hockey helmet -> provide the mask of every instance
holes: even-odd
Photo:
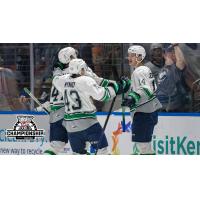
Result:
[[[71,60],[69,64],[69,68],[68,69],[70,74],[81,74],[82,69],[86,70],[87,66],[84,60],[80,59],[75,59]]]
[[[61,49],[58,54],[58,58],[60,62],[64,64],[68,64],[72,59],[77,58],[77,52],[74,48],[70,47],[66,47],[62,49]]]
[[[144,48],[145,47],[143,47],[139,45],[132,45],[134,46],[130,46],[128,50],[128,53],[131,53],[136,54],[136,57],[142,56],[141,57],[143,61],[146,55],[146,52]]]

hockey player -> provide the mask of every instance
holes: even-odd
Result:
[[[61,92],[64,97],[65,105],[65,114],[63,124],[67,130],[70,143],[72,150],[75,154],[86,154],[86,142],[90,142],[90,143],[94,149],[98,149],[98,154],[108,154],[108,143],[105,135],[102,128],[97,120],[96,114],[96,109],[93,103],[92,99],[100,101],[107,101],[111,99],[118,94],[122,93],[122,86],[113,81],[112,84],[105,84],[108,81],[103,80],[104,83],[105,87],[99,86],[95,80],[89,76],[85,76],[87,69],[86,63],[81,59],[73,59],[69,64],[69,74],[64,75],[55,77],[53,81],[54,86]]]
[[[44,155],[45,154],[55,155],[63,151],[64,147],[68,141],[68,137],[66,129],[64,128],[62,124],[64,116],[64,100],[62,94],[52,85],[50,96],[50,138],[49,136],[50,144],[50,148],[44,151]],[[67,47],[62,49],[61,49],[55,59],[53,65],[54,69],[53,73],[53,77],[65,74],[69,73],[68,72],[67,70],[68,64],[71,60],[77,58],[77,54],[75,49],[71,47]]]
[[[62,94],[52,85],[50,96],[50,111],[51,109],[50,116],[50,147],[49,149],[44,151],[44,154],[56,155],[62,151],[68,141],[68,137],[66,129],[64,128],[62,124],[64,116],[64,100]],[[63,75],[68,73],[68,65],[71,60],[77,58],[77,52],[74,48],[70,47],[67,47],[60,50],[54,61],[53,68],[54,66],[53,77]],[[87,76],[89,76],[94,78],[100,83],[107,82],[109,81],[104,81],[104,79],[97,76],[96,75],[88,66],[87,68]],[[43,104],[48,106],[48,104]]]
[[[44,154],[56,155],[62,151],[68,141],[68,137],[66,129],[64,128],[62,124],[64,116],[64,100],[62,94],[52,85],[50,96],[50,111],[51,109],[50,116],[50,148],[44,151]],[[55,59],[53,64],[54,68],[53,75],[54,77],[57,76],[63,75],[68,73],[68,65],[70,61],[76,58],[77,58],[77,52],[74,48],[70,47],[66,47],[66,48],[61,49]],[[98,77],[88,66],[86,69],[85,75],[92,77],[100,85],[106,86],[112,82],[108,80]],[[48,103],[46,103],[42,105],[46,105],[48,110]]]
[[[133,148],[133,154],[154,154],[154,151],[152,149],[151,144],[154,127],[157,123],[158,119],[158,115],[157,110],[161,108],[161,104],[155,96],[156,87],[155,80],[150,69],[143,65],[143,61],[146,55],[145,49],[141,46],[137,45],[129,46],[128,53],[128,59],[130,67],[134,68],[134,70],[131,77],[131,81],[126,79],[121,80],[124,82],[125,81],[127,85],[131,83],[131,89],[127,97],[125,97],[122,103],[122,106],[126,106],[130,108],[130,111],[133,118],[132,134]],[[137,106],[141,104],[143,106]]]

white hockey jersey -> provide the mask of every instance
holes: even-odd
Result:
[[[96,81],[92,78],[87,76],[81,76],[74,78],[69,74],[61,76],[59,76],[55,77],[53,81],[53,85],[61,92],[64,97],[65,105],[65,115],[64,119],[68,121],[90,118],[96,118],[96,108],[93,103],[93,99],[100,101],[107,101],[114,97],[116,94],[113,88],[111,87],[102,87],[98,85]]]
[[[64,100],[61,92],[60,92],[56,89],[54,85],[52,85],[50,96],[50,99],[51,111],[55,111],[59,109],[64,106]],[[67,68],[63,70],[62,70],[58,68],[59,69],[56,69],[53,73],[53,77],[60,76],[64,75],[69,73],[69,72],[68,68]]]
[[[65,110],[64,109],[64,100],[61,92],[60,92],[56,89],[54,85],[52,85],[50,95],[50,106],[51,110],[50,115],[50,123],[53,123],[58,121],[62,119],[63,119]],[[60,76],[68,73],[68,69],[62,70],[58,68],[53,73],[53,77]]]
[[[161,108],[162,106],[158,100],[159,99],[155,98],[155,92],[157,88],[156,85],[155,79],[153,76],[151,71],[148,67],[144,66],[138,66],[133,72],[131,78],[132,83],[131,84],[131,89],[134,93],[135,92],[140,95],[140,99],[137,105],[140,105],[148,101],[150,102],[136,108],[136,112],[140,112],[149,113],[153,112]]]
[[[51,110],[50,117],[50,123],[53,123],[58,121],[62,119],[63,119],[65,111],[64,106],[64,99],[62,93],[58,90],[56,88],[53,84],[52,86],[50,96],[50,106]],[[87,67],[86,73],[86,77],[87,76],[94,78],[97,83],[100,84],[103,80],[103,78],[99,78],[91,69],[92,68]],[[67,69],[61,70],[59,68],[54,71],[53,76],[56,77],[64,75],[69,73],[68,67]]]

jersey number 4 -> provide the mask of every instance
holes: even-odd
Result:
[[[53,102],[59,101],[63,101],[63,96],[61,96],[58,90],[54,87],[52,92],[51,97],[53,98]]]
[[[69,94],[67,92],[67,90],[65,90],[64,96],[65,104],[69,112],[71,107],[72,110],[77,110],[81,109],[82,105],[82,103],[79,95],[77,91],[75,90],[70,90]],[[71,105],[69,101],[68,94],[69,95],[70,95],[71,98],[73,102],[73,104],[74,105],[70,106]]]

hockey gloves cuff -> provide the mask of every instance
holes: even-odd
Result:
[[[134,106],[135,108],[140,99],[140,95],[134,92],[130,92],[128,96],[123,99],[122,106],[126,106],[130,108],[132,111],[134,108]]]
[[[118,82],[110,80],[104,79],[101,85],[101,86],[106,87],[112,87],[114,90],[116,94],[116,95],[121,94],[122,94],[123,90],[123,86],[122,86],[121,82]]]
[[[109,86],[113,88],[116,94],[117,95],[121,95],[119,94],[125,93],[129,90],[131,83],[131,81],[126,77],[122,77],[119,82],[118,80],[117,82],[115,81],[104,79],[103,80],[101,84],[99,84],[103,87],[109,87]]]

